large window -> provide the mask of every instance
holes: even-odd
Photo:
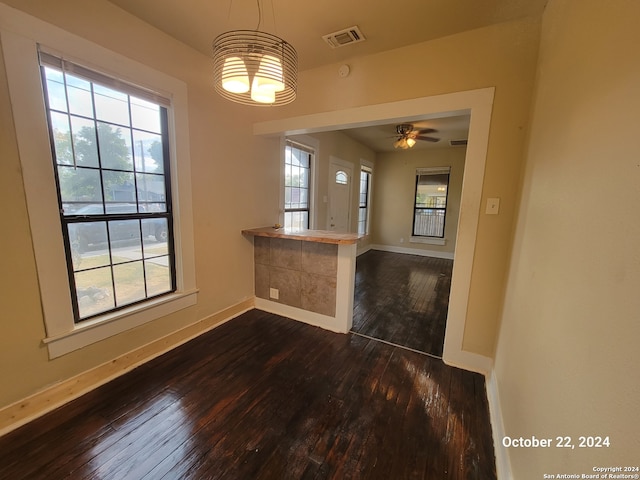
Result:
[[[80,321],[160,295],[175,291],[175,266],[174,262],[168,153],[167,110],[136,89],[41,51],[40,55],[57,189],[61,224],[66,251],[75,322]]]
[[[0,4],[3,28],[6,19],[12,30],[2,30],[2,48],[20,160],[45,330],[44,342],[52,359],[197,304],[191,199],[187,87],[184,82],[123,55],[110,51],[28,15]],[[52,54],[49,60],[38,61],[39,52]],[[128,153],[123,155],[122,139]],[[99,283],[102,274],[109,280]],[[90,71],[80,65],[91,65]]]
[[[359,208],[358,227],[358,234],[365,235],[369,233],[369,210],[370,196],[371,170],[366,167],[362,167],[360,174]]]
[[[444,233],[447,202],[447,194],[449,181],[450,167],[443,167],[441,168],[431,168],[419,169],[416,173],[416,182],[414,211],[413,236],[444,238]]]
[[[284,224],[285,228],[300,229],[306,229],[310,227],[311,199],[311,169],[314,156],[314,151],[309,147],[301,145],[287,140],[285,148],[285,203]]]

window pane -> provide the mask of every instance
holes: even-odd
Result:
[[[168,253],[167,246],[167,242],[169,239],[169,226],[166,218],[150,218],[142,220],[142,235],[145,240],[150,238],[159,243],[161,248],[154,246],[153,250],[145,248],[145,257],[154,254],[156,255]]]
[[[122,170],[133,171],[133,164],[131,150],[131,139],[128,133],[123,132],[123,129],[104,123],[98,123],[98,136],[100,144],[100,151],[102,168]]]
[[[97,119],[107,122],[126,126],[130,126],[129,115],[128,96],[125,94],[100,85],[94,84],[94,95],[96,114]]]
[[[70,113],[82,116],[93,118],[93,108],[91,92],[90,82],[72,75],[66,74],[67,89]]]
[[[426,209],[416,209],[414,223],[414,235],[423,236],[444,237],[444,228],[445,210]]]
[[[134,97],[130,97],[131,105],[132,127],[157,133],[161,133],[160,110],[159,106],[141,99]]]
[[[163,255],[168,253],[168,221],[164,218],[154,218],[152,219],[142,219],[142,225],[143,239],[145,243],[145,258],[152,256]],[[147,247],[147,243],[151,244]]]
[[[45,68],[45,73],[49,106],[51,109],[66,112],[67,108],[66,92],[64,84],[63,73],[49,68]]]
[[[58,166],[58,172],[60,191],[60,195],[62,203],[102,203],[102,193],[100,181],[100,174],[99,170],[79,167],[75,168],[71,166]]]
[[[71,147],[71,135],[68,115],[54,112],[50,112],[51,125],[55,149],[56,163],[60,165],[71,165],[74,163],[73,154]]]
[[[136,171],[142,172],[159,173],[163,173],[164,167],[163,162],[162,139],[160,135],[134,130],[133,133],[133,147]]]
[[[139,261],[120,265],[114,265],[113,270],[115,289],[116,306],[121,306],[136,302],[145,298],[145,285],[143,267],[143,262]]]
[[[111,271],[111,267],[104,267],[75,273],[75,282],[78,308],[80,318],[84,318],[113,309],[115,305],[114,300]]]
[[[166,207],[163,203],[165,200],[165,183],[163,175],[147,174],[138,173],[136,175],[138,194],[138,200],[141,205],[141,211],[153,212],[166,211]],[[144,207],[148,204],[148,208]]]
[[[75,155],[77,165],[99,167],[95,125],[94,121],[79,117],[71,116],[71,120]]]
[[[99,246],[106,248],[107,242],[107,229],[106,222],[102,221],[97,221],[93,222],[88,222],[72,223],[68,225],[69,239],[73,249],[76,244],[79,252],[83,253],[96,248]],[[81,268],[88,268],[86,264]]]
[[[109,235],[112,252],[112,264],[122,263],[133,260],[138,260],[142,258],[141,238],[140,227],[140,220],[137,219],[133,220],[116,220],[108,222]]]
[[[304,211],[305,212],[285,212],[285,228],[294,229],[304,229],[308,228],[308,212]]]
[[[134,177],[134,173],[123,172],[103,171],[104,193],[106,202],[126,202],[135,203],[136,201]],[[135,207],[132,212],[116,212],[107,204],[107,213],[136,213]]]
[[[149,296],[159,295],[160,294],[171,291],[171,279],[168,264],[168,258],[164,256],[145,261],[145,265],[147,282],[147,291]]]

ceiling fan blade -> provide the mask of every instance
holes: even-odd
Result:
[[[436,133],[437,131],[436,129],[430,128],[425,128],[423,129],[415,130],[413,133],[420,135],[432,133]]]
[[[412,138],[419,140],[433,142],[437,142],[441,139],[438,138],[419,135],[418,135]]]

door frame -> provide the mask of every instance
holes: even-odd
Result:
[[[482,192],[495,87],[479,89],[381,104],[363,106],[262,122],[254,124],[254,134],[267,136],[309,134],[372,125],[382,125],[397,122],[408,122],[459,115],[470,114],[470,121],[458,228],[443,357],[445,363],[488,375],[493,365],[493,359],[463,349],[464,334],[468,313],[469,296],[478,225],[481,211]]]

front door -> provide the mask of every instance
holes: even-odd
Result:
[[[340,232],[348,232],[350,224],[351,191],[351,187],[353,180],[352,168],[344,162],[337,159],[332,159],[330,163],[329,176],[329,189],[328,228],[333,231]]]

